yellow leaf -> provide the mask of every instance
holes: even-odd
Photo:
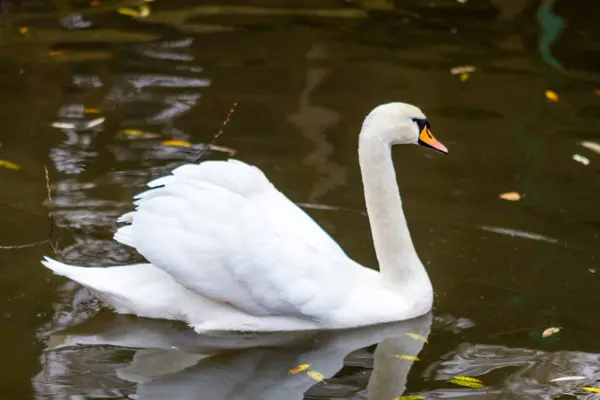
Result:
[[[542,337],[545,338],[554,334],[558,333],[561,329],[560,327],[551,327],[546,329],[545,329],[542,334]]]
[[[515,192],[509,192],[501,194],[498,196],[502,199],[510,201],[517,201],[521,199],[521,195],[519,193]]]
[[[453,67],[449,72],[453,75],[460,75],[466,73],[471,73],[476,71],[475,67],[471,65],[465,65],[463,66],[459,66]]]
[[[400,355],[395,355],[393,356],[399,359],[410,360],[416,361],[420,361],[420,359],[418,357],[409,355],[404,355],[398,354]]]
[[[583,391],[584,390],[595,393],[600,393],[600,388],[596,388],[587,386],[588,387],[583,387]]]
[[[412,339],[417,340],[421,340],[425,342],[427,342],[427,340],[424,336],[417,333],[408,333],[406,334],[412,338]]]
[[[559,100],[559,95],[555,92],[551,90],[546,90],[545,93],[545,97],[549,100],[553,102],[558,102]]]
[[[23,26],[19,28],[19,33],[23,34],[27,34],[29,32],[29,28],[27,26]]]
[[[464,381],[480,383],[482,383],[482,381],[476,378],[471,377],[467,376],[454,376],[453,379]]]
[[[22,167],[12,162],[4,160],[0,160],[0,167],[2,167],[14,170],[20,170],[21,168]]]
[[[463,82],[468,80],[469,78],[469,73],[463,73],[461,74],[460,75],[460,80]]]
[[[185,147],[189,147],[192,145],[189,142],[180,140],[168,140],[163,142],[162,143],[162,144],[168,146]]]
[[[140,14],[140,12],[134,9],[130,8],[118,8],[117,11],[119,14],[126,15],[134,17],[138,17]]]
[[[484,385],[482,381],[478,379],[470,377],[464,376],[455,376],[454,378],[449,381],[450,382],[459,385],[472,388],[479,389],[484,387]]]
[[[425,397],[424,396],[416,395],[409,395],[407,396],[402,396],[394,398],[393,400],[416,400],[425,399]]]
[[[600,95],[600,89],[595,89],[595,93],[596,95]]]
[[[99,114],[101,113],[99,109],[95,108],[84,108],[84,113],[95,114]]]
[[[48,54],[50,56],[55,56],[62,55],[66,52],[65,51],[59,50],[52,50],[54,51],[49,51]]]
[[[598,154],[600,154],[600,144],[595,142],[589,141],[584,141],[579,143],[582,146]]]
[[[325,379],[324,378],[323,374],[320,373],[316,371],[308,371],[307,374],[309,376],[315,380],[319,382],[321,382],[326,383],[322,381]]]
[[[90,2],[90,6],[93,7],[99,7],[101,4],[101,2],[97,0],[94,0]]]
[[[296,374],[305,370],[309,368],[309,364],[302,364],[288,371],[288,374]]]
[[[149,16],[151,12],[151,10],[149,6],[145,4],[144,4],[139,7],[139,17],[143,18]]]

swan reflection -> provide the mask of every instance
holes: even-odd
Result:
[[[37,398],[81,398],[88,397],[154,399],[303,399],[305,394],[311,398],[345,398],[358,394],[361,398],[390,400],[403,394],[406,388],[406,380],[414,361],[396,358],[394,354],[418,355],[425,342],[407,334],[414,333],[428,337],[431,325],[431,314],[416,319],[397,323],[357,329],[325,332],[237,333],[199,335],[184,325],[173,322],[113,315],[107,320],[99,316],[73,329],[52,334],[48,339],[46,349],[41,358],[42,370],[33,380]],[[292,375],[287,372],[300,364],[309,364],[309,370],[321,373],[327,380],[320,384],[304,372]],[[345,366],[373,369],[366,389],[362,375],[343,374],[336,376]],[[373,356],[364,348],[378,344]]]

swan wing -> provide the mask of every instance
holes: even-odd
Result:
[[[358,272],[354,264],[345,255],[339,246],[309,217],[275,188],[259,169],[238,161],[207,161],[197,165],[188,164],[175,169],[172,174],[148,183],[152,189],[137,196],[135,212],[128,214],[121,219],[132,224],[119,229],[114,238],[134,247],[156,267],[166,272],[181,285],[208,298],[225,303],[254,316],[281,315],[312,319],[324,319],[345,303],[342,294],[345,280],[350,280],[353,272]]]

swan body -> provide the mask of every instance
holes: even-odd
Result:
[[[410,319],[424,314],[431,309],[433,296],[430,280],[413,246],[403,212],[391,156],[391,145],[396,144],[422,144],[442,152],[448,151],[431,136],[426,118],[418,108],[404,103],[387,103],[376,108],[365,118],[359,139],[359,155],[368,214],[380,268],[379,272],[362,266],[352,260],[320,226],[272,185],[259,169],[237,160],[208,161],[180,166],[169,175],[147,183],[150,189],[135,196],[135,210],[119,218],[125,225],[116,231],[115,240],[136,249],[149,263],[111,267],[73,267],[48,258],[41,262],[48,268],[89,288],[117,312],[147,317],[185,321],[197,331],[283,331],[349,328]]]

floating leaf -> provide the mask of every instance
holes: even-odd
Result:
[[[309,364],[302,364],[288,371],[288,374],[296,374],[301,372],[309,368]]]
[[[75,129],[76,125],[74,123],[64,122],[53,122],[51,125],[52,127],[62,129]]]
[[[584,376],[564,376],[566,377],[561,377],[553,379],[549,382],[573,381],[571,380],[581,380],[587,378]]]
[[[555,92],[551,90],[546,90],[545,93],[545,97],[549,100],[553,102],[558,102],[559,100],[559,95]]]
[[[62,55],[65,54],[65,51],[61,50],[53,50],[48,52],[48,56],[52,56],[51,57]]]
[[[562,328],[558,327],[552,327],[545,329],[542,333],[542,337],[545,338],[550,336],[559,332]]]
[[[600,388],[596,388],[587,386],[588,387],[583,387],[583,391],[584,390],[595,393],[600,393]]]
[[[484,385],[482,381],[478,379],[466,376],[455,376],[454,378],[449,381],[450,382],[459,385],[472,388],[479,389],[484,387]]]
[[[453,75],[458,75],[471,73],[476,71],[475,67],[471,65],[466,65],[462,66],[458,66],[454,67],[449,72]]]
[[[0,160],[0,167],[2,167],[14,170],[19,170],[22,168],[19,165],[9,161],[5,160]]]
[[[595,142],[589,141],[582,141],[584,142],[580,142],[579,144],[584,147],[595,152],[595,153],[600,154],[600,144]]]
[[[460,75],[460,81],[464,82],[468,80],[469,78],[469,73],[463,73],[461,74]]]
[[[101,4],[101,2],[97,0],[94,0],[90,2],[90,6],[93,7],[99,7]]]
[[[325,379],[324,378],[323,374],[319,373],[321,372],[313,371],[308,371],[307,374],[309,376],[316,381],[326,383],[322,381]]]
[[[84,113],[93,114],[99,114],[101,113],[99,109],[95,108],[84,108]]]
[[[395,355],[393,356],[399,359],[409,360],[416,361],[420,361],[419,357],[408,355],[397,354],[399,355]]]
[[[159,134],[158,134],[137,129],[125,129],[121,132],[127,136],[131,136],[141,138],[155,138],[159,137]]]
[[[417,333],[408,333],[406,334],[412,338],[412,339],[417,340],[421,340],[425,342],[427,342],[427,340],[424,336]]]
[[[19,29],[19,33],[24,34],[30,33],[29,32],[29,28],[26,26],[21,26]]]
[[[212,150],[215,151],[223,152],[228,153],[231,155],[233,155],[237,153],[238,152],[234,149],[222,146],[211,144],[210,143],[207,147]]]
[[[145,4],[144,4],[139,7],[139,17],[143,18],[149,16],[151,12],[151,10],[149,6]]]
[[[402,396],[394,398],[393,400],[416,400],[425,399],[425,397],[424,396],[416,395],[408,395],[406,396]]]
[[[189,142],[181,140],[166,140],[168,141],[163,141],[162,144],[167,146],[184,147],[189,147],[192,145]]]
[[[595,89],[595,94],[600,95],[600,89]]]
[[[590,162],[588,158],[578,154],[574,154],[572,157],[572,159],[582,164],[587,166]]]
[[[117,11],[119,14],[126,15],[134,17],[138,17],[140,14],[140,12],[138,10],[130,8],[118,8]]]
[[[105,118],[104,117],[100,117],[86,123],[84,129],[90,129],[97,126],[102,124],[105,120]]]
[[[517,192],[508,192],[506,193],[501,194],[498,196],[502,199],[510,201],[517,201],[521,199],[521,195]]]

